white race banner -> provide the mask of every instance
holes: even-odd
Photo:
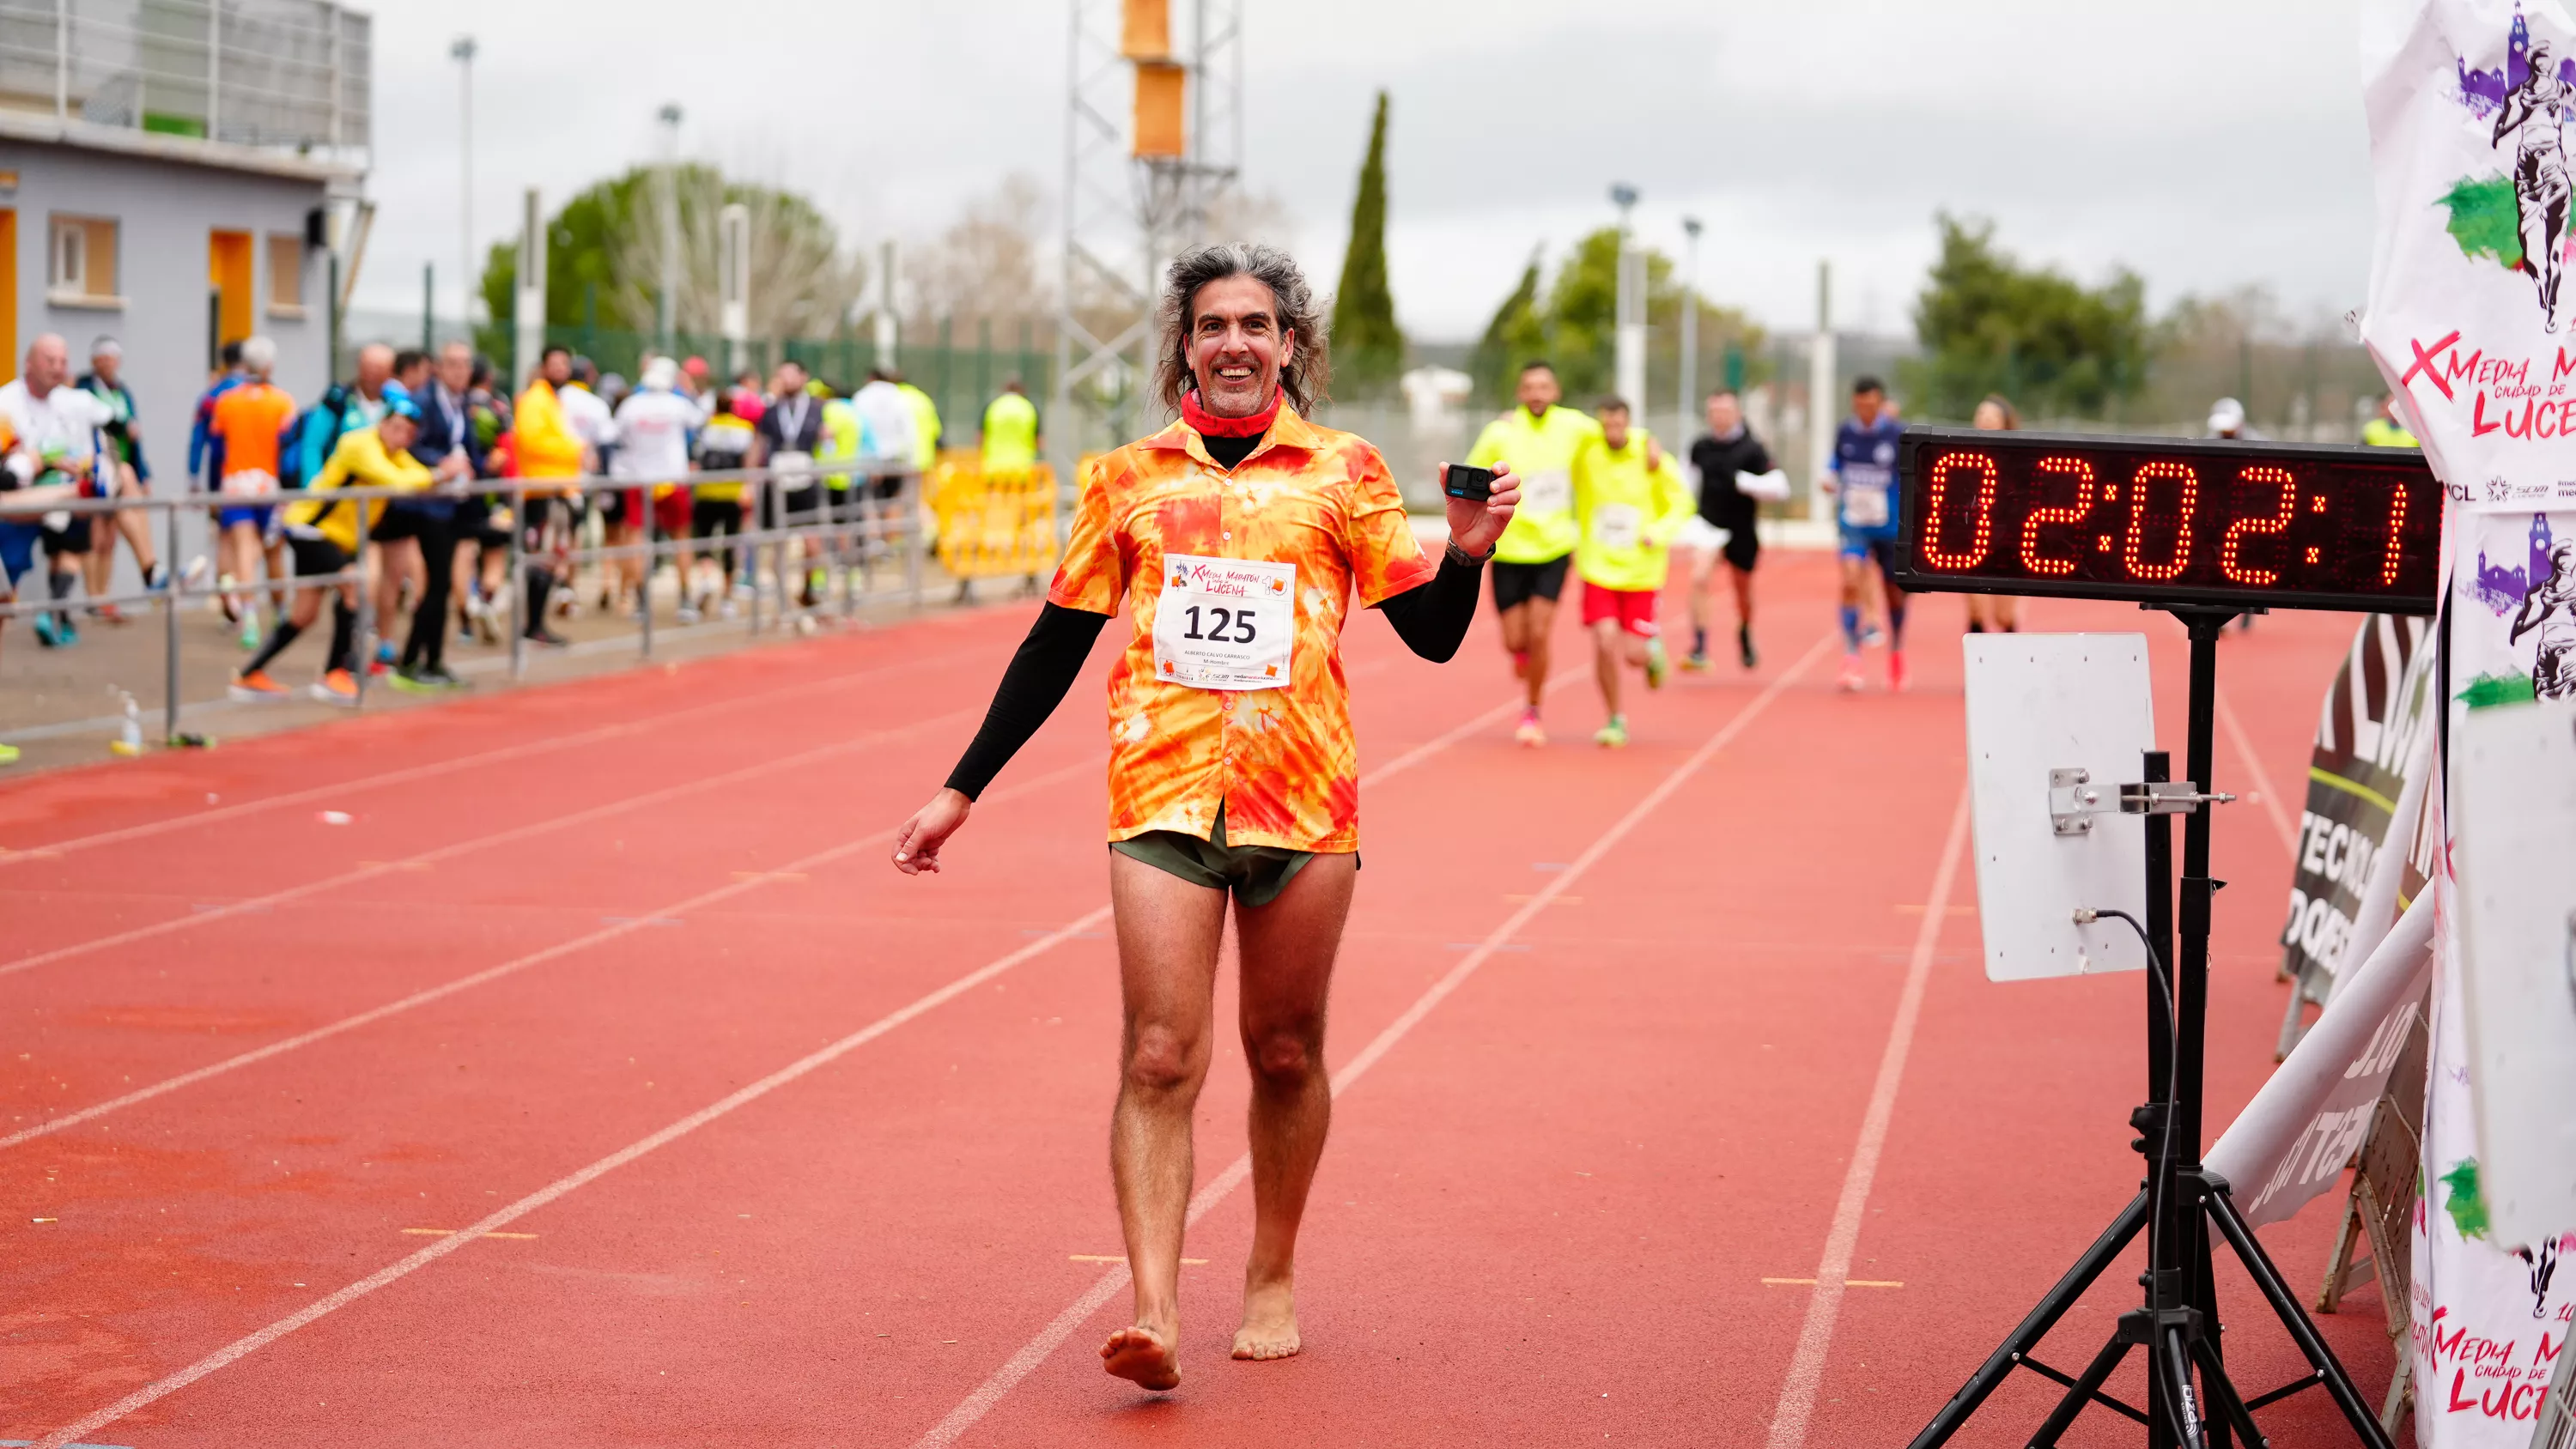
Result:
[[[2449,749],[2443,773],[2457,796],[2462,724],[2481,710],[2518,710],[2576,692],[2576,293],[2563,284],[2571,263],[2571,176],[2566,126],[2576,108],[2576,26],[2558,0],[2380,0],[2367,11],[2363,49],[2378,215],[2371,288],[2361,332],[2448,497],[2445,584]],[[2576,1235],[2522,1225],[2509,1242],[2494,1229],[2486,1157],[2517,1156],[2517,1182],[2544,1175],[2550,1135],[2515,1129],[2571,1104],[2481,1102],[2483,1056],[2472,1052],[2469,1010],[2480,997],[2470,978],[2493,974],[2518,986],[2567,966],[2527,950],[2464,954],[2461,910],[2474,889],[2462,839],[2481,825],[2455,810],[2433,885],[2436,902],[2434,1016],[2423,1147],[2424,1202],[2416,1215],[2413,1324],[2420,1443],[2439,1449],[2528,1449],[2551,1370],[2567,1343],[2576,1276],[2556,1271]],[[2576,1003],[2563,1033],[2525,1032],[2576,1045]],[[2524,810],[2557,810],[2546,791],[2531,790]],[[2477,768],[2512,773],[2516,762],[2490,754]]]

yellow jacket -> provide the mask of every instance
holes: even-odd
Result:
[[[1600,438],[1598,422],[1580,411],[1560,405],[1549,409],[1543,419],[1535,419],[1521,406],[1485,427],[1465,460],[1472,466],[1489,467],[1504,461],[1520,478],[1521,502],[1496,547],[1495,559],[1509,564],[1549,563],[1575,549],[1581,532],[1572,492],[1572,467],[1577,453],[1585,443]]]
[[[540,377],[516,399],[514,429],[515,457],[522,478],[569,478],[581,475],[584,444],[570,427],[554,388]]]
[[[941,421],[935,403],[925,391],[907,382],[897,386],[911,407],[914,423],[914,461],[917,467],[925,472],[935,465],[942,429]]]
[[[1597,434],[1576,454],[1572,470],[1575,511],[1583,526],[1576,554],[1576,572],[1589,584],[1622,591],[1660,590],[1664,586],[1669,546],[1696,511],[1696,502],[1667,451],[1659,468],[1649,470],[1646,461],[1648,437],[1643,429],[1631,428],[1625,446],[1614,450]]]
[[[348,431],[339,439],[323,469],[302,491],[319,494],[347,487],[392,488],[424,492],[433,486],[433,474],[407,451],[389,452],[375,426]],[[386,505],[382,498],[363,502],[311,499],[288,504],[286,523],[290,529],[310,530],[338,545],[345,552],[356,553],[358,516],[363,511],[370,530],[376,525]]]
[[[987,473],[1028,470],[1035,465],[1040,418],[1034,404],[1022,394],[1006,391],[995,398],[985,411],[982,423],[982,464]]]

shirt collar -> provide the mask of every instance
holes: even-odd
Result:
[[[1244,461],[1261,456],[1274,448],[1292,448],[1311,453],[1321,449],[1322,441],[1312,425],[1305,421],[1291,403],[1283,399],[1280,403],[1277,417],[1267,434]],[[1184,422],[1176,419],[1163,430],[1140,441],[1138,446],[1149,449],[1179,451],[1213,467],[1215,461],[1207,454],[1203,438]]]

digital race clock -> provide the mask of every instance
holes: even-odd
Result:
[[[1917,427],[1906,430],[1898,446],[1904,566],[1896,583],[1907,591],[1987,592],[2199,604],[2431,614],[2436,604],[2443,493],[2415,450],[2203,440],[2173,440]]]

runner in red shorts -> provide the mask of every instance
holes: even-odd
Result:
[[[1649,688],[1660,688],[1669,666],[1655,615],[1657,596],[1664,585],[1670,546],[1695,512],[1695,503],[1672,462],[1642,429],[1631,428],[1628,403],[1615,397],[1604,400],[1597,410],[1601,431],[1576,451],[1572,475],[1575,510],[1583,531],[1574,556],[1583,587],[1580,618],[1596,644],[1596,671],[1608,718],[1594,740],[1605,748],[1622,748],[1629,742],[1620,696],[1622,667],[1642,667]]]

